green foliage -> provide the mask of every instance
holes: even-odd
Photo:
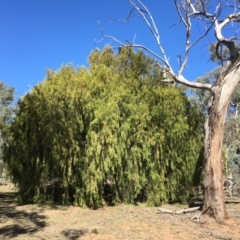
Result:
[[[225,126],[224,145],[224,150],[226,161],[224,166],[224,170],[226,174],[232,173],[233,177],[236,182],[240,183],[240,147],[239,149],[240,143],[239,135],[240,127],[240,116],[234,113],[229,117],[227,118]]]
[[[223,65],[224,64],[226,60],[228,60],[230,56],[229,49],[224,45],[223,44],[218,47],[218,49],[217,48],[217,43],[212,43],[209,48],[210,56],[212,61],[218,63],[219,65]],[[240,44],[237,44],[235,45],[238,52],[240,51]],[[219,56],[217,56],[216,51],[218,50],[218,54]],[[220,60],[219,58],[220,57]],[[238,60],[239,62],[239,59]]]
[[[102,52],[98,50],[93,51],[89,58],[90,71],[83,68],[75,69],[71,66],[63,66],[58,72],[48,71],[47,77],[44,82],[39,84],[28,94],[22,98],[18,105],[19,111],[10,129],[11,134],[5,147],[4,159],[7,163],[15,184],[19,186],[19,199],[23,202],[55,202],[59,200],[64,204],[73,203],[80,206],[98,207],[109,202],[114,203],[121,202],[132,203],[146,199],[149,204],[157,205],[164,202],[175,201],[186,201],[189,196],[191,187],[195,184],[199,184],[199,175],[196,175],[196,166],[202,149],[203,131],[202,133],[203,116],[189,104],[186,95],[177,88],[162,85],[160,81],[162,76],[154,62],[140,51],[134,53],[131,48],[121,50],[116,54],[107,46]]]
[[[3,82],[0,82],[0,178],[2,177],[6,177],[6,174],[4,165],[2,161],[2,147],[4,142],[7,135],[7,124],[10,123],[13,117],[13,113],[14,113],[13,109],[11,106],[14,96],[14,89],[11,87],[6,86]]]

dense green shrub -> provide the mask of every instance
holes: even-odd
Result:
[[[132,203],[138,201],[145,200],[150,204],[156,205],[163,202],[187,200],[192,186],[199,183],[199,174],[196,178],[196,168],[202,148],[203,137],[202,128],[203,118],[201,114],[191,107],[185,94],[175,87],[161,85],[161,75],[154,62],[141,52],[134,52],[130,49],[122,49],[117,55],[108,47],[102,52],[97,50],[91,53],[89,60],[89,71],[84,68],[76,69],[71,66],[63,66],[58,72],[48,71],[46,79],[35,87],[19,101],[17,115],[9,130],[11,134],[4,149],[4,159],[8,166],[14,182],[19,188],[19,200],[24,203],[29,202],[43,203],[60,201],[65,204],[73,203],[80,206],[98,207],[108,202],[115,203],[119,202]]]

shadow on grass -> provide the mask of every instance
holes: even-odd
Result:
[[[67,239],[70,240],[74,240],[78,239],[82,236],[90,232],[89,231],[88,229],[82,229],[78,230],[74,229],[66,229],[68,230],[64,230],[60,233]]]
[[[81,238],[81,236],[88,234],[97,234],[99,233],[97,229],[96,228],[91,230],[87,229],[67,229],[62,231],[61,233],[66,239],[71,240],[76,240]]]
[[[32,211],[31,213],[21,210],[17,210],[15,200],[14,202],[15,193],[9,193],[3,192],[5,193],[0,193],[0,239],[10,239],[24,234],[26,235],[30,235],[42,229],[46,226],[46,222],[42,220],[46,218],[46,217],[42,215],[41,215],[37,212]]]
[[[225,201],[225,204],[240,204],[240,202],[238,201]]]
[[[240,197],[232,196],[234,197],[225,197],[225,203],[228,204],[240,204]]]

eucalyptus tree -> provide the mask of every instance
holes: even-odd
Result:
[[[109,38],[119,43],[119,45],[126,47],[139,47],[151,53],[155,58],[159,60],[159,68],[170,77],[164,82],[175,82],[190,87],[208,91],[212,95],[208,104],[208,115],[204,124],[205,132],[205,150],[203,162],[203,178],[204,198],[203,213],[206,213],[220,220],[229,218],[224,201],[223,187],[222,168],[221,154],[224,132],[224,124],[227,111],[232,95],[240,80],[240,63],[238,63],[239,52],[235,44],[237,40],[237,31],[235,36],[231,37],[226,37],[226,31],[223,32],[223,28],[235,26],[240,20],[240,8],[239,1],[235,0],[220,0],[216,1],[204,0],[174,0],[173,2],[180,20],[178,24],[182,24],[185,29],[185,52],[183,57],[179,57],[179,69],[174,69],[170,62],[164,47],[161,42],[160,34],[153,16],[145,4],[139,0],[128,0],[132,8],[129,14],[125,20],[125,22],[129,21],[133,16],[138,15],[141,17],[155,39],[160,52],[158,53],[143,45],[129,42],[123,42],[110,35],[105,34],[100,26],[100,30],[103,35],[103,39]],[[184,71],[189,61],[189,54],[193,47],[211,31],[214,31],[217,43],[215,47],[216,56],[222,61],[222,65],[220,75],[213,84],[188,81],[184,75]],[[195,27],[199,27],[198,22],[201,22],[205,27],[204,32],[199,32],[199,37],[194,39],[192,33]],[[228,49],[229,53],[225,58],[221,53],[224,48]]]
[[[240,156],[239,151],[240,141],[239,137],[240,121],[239,113],[240,107],[240,84],[238,84],[232,95],[230,103],[228,107],[225,125],[223,144],[222,149],[223,171],[224,177],[233,178],[238,183],[240,183]],[[212,95],[208,92],[200,89],[195,89],[190,92],[192,92],[190,100],[195,107],[201,111],[206,115],[208,107],[208,102]],[[203,76],[198,78],[197,81],[203,83],[214,83],[219,76],[221,72],[221,67],[217,66],[217,67]],[[220,66],[221,63],[212,52],[212,60],[217,62]],[[225,48],[224,54],[228,54],[228,52]],[[210,47],[211,52],[213,47]],[[239,45],[236,46],[239,48]]]

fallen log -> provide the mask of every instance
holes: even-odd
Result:
[[[159,207],[161,208],[157,208],[157,211],[164,213],[179,214],[192,212],[196,211],[200,209],[200,207],[194,207],[185,209],[179,210],[174,211],[166,209]]]

